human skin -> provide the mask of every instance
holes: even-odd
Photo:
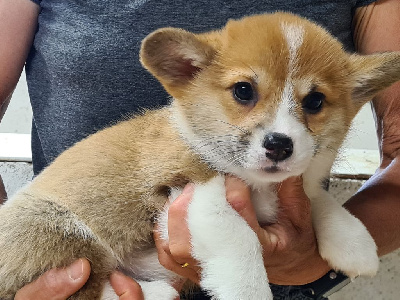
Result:
[[[264,251],[264,261],[270,282],[285,285],[297,285],[311,282],[321,277],[329,271],[330,267],[319,255],[314,231],[312,226],[310,201],[303,189],[301,177],[295,177],[285,180],[281,185],[277,186],[280,205],[278,220],[274,225],[262,226],[258,223],[250,197],[250,189],[239,179],[232,177],[227,177],[225,182],[227,199],[231,206],[243,217],[258,236]],[[169,235],[169,243],[163,243],[156,233],[156,244],[161,264],[168,269],[197,283],[199,282],[199,275],[201,271],[197,266],[197,262],[190,256],[190,234],[188,228],[182,225],[182,220],[186,218],[188,205],[190,201],[191,191],[187,190],[173,202],[169,209],[168,227]],[[180,266],[185,263],[189,263],[186,268]]]
[[[85,259],[79,259],[66,268],[62,269],[51,269],[34,282],[27,285],[22,289],[18,291],[14,299],[17,300],[40,300],[44,299],[61,300],[66,299],[80,289],[86,282],[90,274],[90,263]],[[115,292],[119,297],[120,300],[144,300],[143,294],[139,284],[138,284],[130,278],[119,272],[114,272],[110,278],[110,282]]]
[[[351,199],[344,204],[346,208],[364,223],[374,238],[378,248],[378,254],[383,255],[400,248],[400,200],[400,121],[400,81],[382,92],[372,101],[372,106],[377,129],[377,133],[380,147],[381,163],[377,171]],[[358,51],[363,54],[388,51],[400,51],[400,34],[398,30],[400,23],[400,2],[396,0],[379,1],[364,8],[358,9],[356,13],[355,41]]]
[[[18,81],[31,46],[36,28],[37,17],[39,12],[38,6],[31,1],[23,0],[0,0],[0,41],[0,70],[7,70],[7,72],[0,72],[0,122],[6,110],[13,92]],[[0,174],[0,205],[7,196]]]
[[[323,276],[330,268],[318,253],[315,236],[311,224],[309,201],[302,188],[300,180],[291,179],[282,185],[279,195],[282,212],[276,224],[264,227],[257,223],[252,205],[245,186],[237,182],[236,196],[228,199],[233,207],[239,212],[257,234],[264,249],[264,261],[270,282],[283,285],[297,285],[309,283]],[[381,164],[376,172],[357,193],[344,204],[347,209],[364,223],[376,242],[380,256],[400,248],[400,208],[400,117],[400,83],[396,83],[382,92],[372,101],[381,155]],[[396,0],[383,0],[357,9],[354,18],[354,39],[358,52],[365,54],[387,51],[400,51],[400,2]],[[169,244],[163,246],[164,252],[160,256],[160,260],[166,268],[193,279],[190,270],[181,270],[173,261],[181,263],[191,261],[190,254],[189,241],[180,225],[180,220],[185,217],[185,209],[188,205],[183,201],[178,201],[170,207],[169,231],[171,232]]]
[[[311,224],[309,201],[301,187],[301,178],[290,179],[281,186],[280,194],[282,213],[277,224],[262,227],[257,223],[248,193],[248,188],[238,181],[233,180],[234,184],[227,189],[227,200],[249,224],[257,234],[264,248],[265,263],[269,278],[272,283],[288,285],[301,284],[316,280],[330,269],[318,254],[315,237]],[[379,255],[383,255],[400,248],[400,233],[397,229],[400,225],[399,199],[400,185],[399,147],[400,143],[399,130],[400,126],[398,117],[400,108],[399,101],[400,84],[395,84],[375,98],[373,105],[381,149],[381,164],[378,170],[357,194],[346,202],[345,207],[365,224],[377,243]],[[359,52],[367,54],[375,52],[391,50],[400,50],[400,37],[398,31],[400,24],[400,3],[396,0],[379,1],[364,8],[359,8],[355,15],[355,41]],[[159,258],[163,265],[179,274],[196,281],[200,270],[195,267],[196,263],[190,256],[190,237],[187,230],[181,226],[181,219],[185,216],[190,194],[190,190],[171,206],[169,229],[170,233],[169,244],[159,243]],[[19,58],[15,61],[12,69],[17,66],[15,74],[8,74],[8,78],[0,78],[0,84],[4,81],[10,83],[0,86],[0,104],[3,108],[14,88],[26,57],[29,44],[34,33],[27,30],[25,37],[20,35],[22,44],[15,45]],[[10,5],[10,1],[0,0],[0,28],[9,26],[16,30],[24,24],[2,18],[3,5]],[[24,16],[28,19],[36,13],[31,6]],[[29,5],[27,0],[14,0],[13,5]],[[185,268],[180,267],[183,262],[189,262],[189,267]],[[39,290],[42,283],[40,279],[36,283]],[[135,282],[127,280],[131,285],[135,286]],[[136,295],[129,299],[141,299]],[[22,299],[41,299],[32,297]],[[0,55],[0,66],[3,60]],[[65,284],[60,280],[59,285]]]

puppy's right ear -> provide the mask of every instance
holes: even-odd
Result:
[[[179,96],[180,92],[195,76],[199,72],[210,63],[214,56],[216,51],[211,45],[204,40],[200,39],[194,34],[181,29],[171,28],[163,28],[152,33],[143,40],[140,53],[141,64],[152,73],[163,85],[166,90],[173,96]]]

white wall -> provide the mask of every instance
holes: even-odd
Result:
[[[31,129],[32,112],[29,100],[28,91],[24,71],[15,90],[9,106],[5,115],[2,120],[0,124],[0,133],[22,133],[29,134]]]

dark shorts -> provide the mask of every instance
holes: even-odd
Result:
[[[308,296],[306,291],[300,287],[292,286],[282,286],[270,284],[274,296],[274,300],[311,300],[315,299],[309,296]],[[206,294],[208,293],[201,291],[193,292],[190,296],[182,297],[181,296],[181,300],[209,300],[212,298]],[[327,298],[323,298],[320,300],[327,299]]]

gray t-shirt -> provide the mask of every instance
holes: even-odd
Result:
[[[142,68],[137,57],[141,40],[154,29],[168,26],[179,27],[196,32],[201,32],[222,27],[229,18],[239,18],[245,15],[282,10],[299,14],[317,22],[325,27],[343,42],[348,50],[353,50],[351,26],[353,11],[355,7],[374,2],[370,0],[339,0],[335,1],[319,0],[215,0],[209,1],[197,0],[33,0],[41,6],[36,36],[26,64],[27,81],[33,110],[32,146],[34,169],[36,175],[64,150],[88,135],[145,108],[157,107],[168,103],[168,97],[158,82]]]

